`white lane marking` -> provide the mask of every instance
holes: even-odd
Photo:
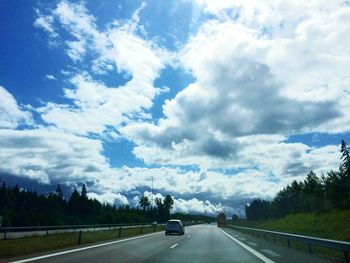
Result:
[[[273,263],[275,262],[271,260],[262,254],[250,247],[246,245],[237,239],[233,237],[220,228],[219,228],[224,234],[237,243],[244,248],[257,257],[263,261],[263,262],[268,263]]]
[[[249,244],[253,246],[258,246],[257,243],[251,242],[246,242]]]
[[[62,255],[80,251],[86,250],[99,247],[105,246],[118,243],[124,242],[136,239],[147,237],[155,235],[163,234],[163,232],[158,232],[160,233],[154,233],[141,236],[124,239],[110,242],[86,247],[69,250],[55,253],[42,256],[35,257],[27,259],[9,262],[12,263],[22,263],[34,261],[38,260],[52,257]]]
[[[192,236],[190,235],[186,236],[189,238]]]
[[[175,244],[174,245],[170,247],[171,249],[176,247],[178,244],[177,243]]]
[[[269,249],[260,249],[260,251],[265,253],[271,256],[276,257],[280,257],[280,254],[277,253]]]

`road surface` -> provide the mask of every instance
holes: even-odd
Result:
[[[140,237],[127,238],[123,240],[118,240],[101,244],[64,250],[54,254],[39,255],[20,259],[11,262],[21,263],[28,262],[65,262],[86,263],[91,262],[95,263],[100,262],[124,262],[129,263],[142,262],[146,263],[165,262],[231,262],[248,263],[263,262],[267,263],[278,262],[286,263],[291,262],[326,263],[331,261],[329,261],[314,255],[277,245],[272,242],[267,242],[261,239],[256,239],[231,229],[226,229],[222,230],[218,228],[213,224],[200,225],[187,227],[185,235],[181,236],[177,235],[165,236],[163,232],[150,234]]]

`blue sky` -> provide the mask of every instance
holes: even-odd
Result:
[[[282,188],[293,180],[302,180],[311,169],[318,175],[339,167],[339,146],[341,139],[350,142],[349,62],[350,32],[350,7],[346,1],[318,2],[305,3],[301,1],[220,1],[197,0],[167,1],[26,1],[19,5],[10,1],[0,2],[0,156],[2,177],[13,183],[20,182],[23,186],[46,190],[59,182],[68,190],[87,182],[90,197],[106,202],[135,205],[139,195],[150,195],[150,181],[154,178],[155,195],[162,196],[170,192],[175,200],[174,211],[215,213],[220,210],[242,215],[244,206],[252,197],[271,198]]]

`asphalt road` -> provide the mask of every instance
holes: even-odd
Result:
[[[223,231],[212,224],[213,225],[200,225],[187,227],[185,235],[181,236],[176,235],[166,236],[162,233],[158,233],[116,241],[98,245],[79,248],[74,251],[68,250],[56,253],[54,256],[50,255],[46,258],[35,257],[13,262],[77,262],[86,263],[91,262],[95,263],[100,262],[134,262],[192,262],[235,262],[248,263],[263,262],[267,263],[278,262],[294,262],[323,263],[330,262],[314,255],[281,246],[262,240],[256,240],[239,232],[229,229]]]

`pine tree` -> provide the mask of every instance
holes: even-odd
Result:
[[[341,151],[342,155],[341,158],[343,162],[341,166],[342,166],[342,169],[347,176],[350,176],[350,157],[349,150],[347,146],[345,141],[343,139],[341,142]]]
[[[60,184],[58,184],[56,190],[55,191],[57,195],[60,199],[63,199],[63,193],[61,189]]]
[[[82,187],[81,195],[83,199],[88,199],[87,194],[87,189],[85,183],[84,183]]]

